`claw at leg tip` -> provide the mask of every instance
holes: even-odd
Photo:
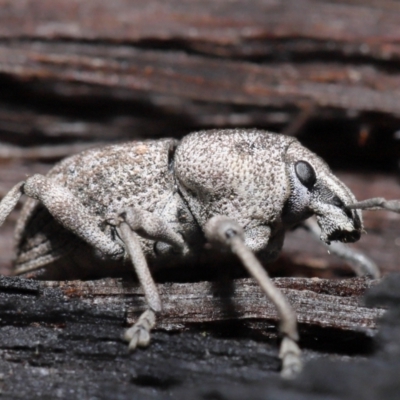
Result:
[[[292,379],[296,378],[301,371],[302,369],[302,364],[301,359],[297,356],[290,354],[285,357],[285,358],[282,363],[282,369],[281,374],[282,378],[287,379]]]
[[[295,341],[287,337],[282,340],[279,356],[282,360],[282,367],[281,376],[286,379],[293,379],[302,371],[301,351],[299,347]]]

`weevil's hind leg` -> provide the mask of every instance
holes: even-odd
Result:
[[[2,225],[7,217],[15,207],[23,193],[22,189],[25,183],[26,182],[20,182],[13,187],[4,197],[1,201],[0,204],[0,226]]]
[[[217,216],[210,219],[207,223],[205,229],[206,236],[209,241],[228,248],[235,254],[236,254],[250,274],[258,283],[264,292],[277,308],[281,320],[280,327],[280,331],[284,336],[281,344],[279,356],[282,360],[282,370],[281,375],[286,378],[291,378],[297,375],[300,371],[302,367],[301,356],[301,352],[297,343],[299,338],[297,328],[297,322],[295,313],[286,299],[276,286],[271,281],[267,273],[251,250],[244,244],[243,232],[241,228],[235,221],[223,216]]]
[[[117,258],[122,254],[123,250],[119,245],[111,240],[98,226],[98,222],[95,216],[91,215],[89,211],[66,187],[62,186],[42,175],[36,174],[29,178],[24,182],[20,182],[9,191],[0,203],[0,225],[5,219],[15,206],[22,194],[26,195],[41,202],[58,222],[65,227],[92,246],[108,256]]]
[[[156,320],[156,313],[160,313],[162,309],[161,300],[158,291],[149,270],[145,257],[141,248],[138,236],[130,227],[127,223],[123,222],[117,227],[117,231],[124,243],[140,283],[144,291],[146,300],[149,307],[146,311],[144,311],[135,324],[125,332],[125,338],[129,343],[129,349],[132,350],[139,346],[147,346],[150,341],[150,331],[155,326]]]
[[[36,174],[29,178],[24,182],[20,182],[9,191],[0,203],[0,226],[16,205],[22,194],[26,195],[41,202],[58,222],[98,250],[111,257],[118,257],[123,251],[119,245],[115,243],[103,233],[97,225],[96,219],[68,189],[63,186],[58,184],[42,175]]]
[[[376,279],[380,278],[380,272],[378,267],[373,260],[372,260],[363,253],[347,246],[343,243],[339,242],[333,242],[329,245],[324,244],[328,248],[330,253],[334,254],[346,261],[357,275],[358,276],[367,276]],[[312,237],[320,242],[320,236],[321,232],[316,220],[310,219],[303,222],[301,226],[309,232],[311,233]]]
[[[347,208],[352,209],[369,210],[367,209],[374,210],[386,210],[398,213],[400,213],[400,200],[387,200],[378,196],[377,198],[372,198],[357,202],[347,206]]]

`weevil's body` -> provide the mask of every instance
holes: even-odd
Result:
[[[292,194],[289,166],[290,158],[313,159],[313,163],[330,175],[330,171],[321,160],[302,146],[293,138],[255,130],[201,131],[186,137],[180,143],[172,139],[125,143],[89,150],[63,160],[48,173],[48,178],[69,189],[93,217],[93,222],[112,240],[119,241],[112,228],[106,221],[109,216],[133,206],[153,213],[170,224],[185,240],[189,247],[187,257],[194,256],[201,250],[203,242],[202,230],[206,222],[215,215],[227,215],[239,223],[245,230],[247,244],[255,251],[264,253],[263,260],[270,261],[276,258],[282,246],[285,230],[309,216],[310,212],[299,208],[299,212],[287,215],[283,212]],[[28,199],[22,212],[16,231],[17,245],[16,272],[20,274],[40,270],[36,277],[77,278],[86,274],[104,276],[107,272],[95,268],[106,268],[104,262],[100,261],[95,250],[56,221],[43,205],[35,199]],[[154,241],[141,237],[141,244],[146,257],[153,263],[175,263],[184,257],[171,251],[157,252]],[[122,252],[118,258],[120,263],[108,263],[118,271],[124,257]]]
[[[248,230],[267,225],[274,226],[272,238],[279,240],[269,240],[270,259],[275,258],[282,245],[283,236],[280,212],[290,193],[284,157],[288,146],[296,139],[254,130],[250,131],[213,131],[191,135],[180,143],[172,139],[125,143],[86,151],[63,160],[50,171],[47,176],[70,190],[95,218],[94,222],[113,240],[119,240],[106,221],[108,216],[130,207],[138,207],[154,214],[171,224],[185,238],[190,250],[186,258],[201,251],[203,240],[200,225],[216,214],[230,215]],[[87,270],[88,266],[106,268],[106,264],[96,259],[95,251],[57,222],[37,200],[28,199],[16,228],[17,248],[16,273],[26,273],[45,267],[36,277],[78,277],[84,274],[96,275],[96,271]],[[164,261],[169,264],[172,258],[182,258],[182,256],[155,252],[154,240],[140,238],[143,249],[150,262]],[[111,268],[119,269],[117,263],[111,263]],[[97,275],[105,275],[108,271],[97,271]],[[196,220],[190,210],[195,210]],[[122,265],[123,253],[120,257]]]
[[[296,319],[285,299],[273,285],[252,252],[259,253],[267,263],[277,256],[282,247],[285,231],[314,214],[321,229],[321,239],[328,243],[332,240],[354,241],[359,239],[362,228],[360,211],[348,207],[356,201],[350,190],[333,175],[325,163],[293,138],[257,130],[208,130],[191,134],[178,142],[172,139],[128,143],[90,150],[66,159],[54,167],[47,176],[35,175],[16,185],[0,202],[0,225],[15,206],[23,193],[30,198],[25,205],[16,229],[17,247],[16,274],[49,279],[107,275],[105,264],[108,259],[114,274],[129,258],[144,290],[149,307],[125,334],[131,348],[148,344],[156,313],[162,312],[161,301],[148,267],[148,262],[164,266],[186,262],[203,252],[205,241],[227,247],[237,256],[275,304],[282,318],[281,331],[284,335],[280,355],[283,361],[283,373],[290,375],[300,367]]]

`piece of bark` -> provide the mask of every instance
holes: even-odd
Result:
[[[156,329],[179,330],[192,325],[231,320],[257,321],[256,329],[265,329],[272,321],[276,323],[279,319],[274,306],[264,295],[257,284],[249,279],[240,279],[229,283],[225,282],[219,285],[218,282],[176,283],[157,284],[163,303],[163,311],[157,322]],[[376,321],[384,312],[380,309],[370,309],[363,307],[360,300],[363,293],[375,282],[363,279],[351,279],[342,281],[282,278],[273,280],[288,298],[296,312],[299,323],[304,326],[319,327],[347,331],[372,330],[376,328]],[[109,310],[117,309],[126,314],[128,323],[133,323],[138,314],[146,308],[142,289],[136,284],[114,279],[108,279],[85,282],[81,281],[51,282],[28,282],[25,289],[23,280],[12,280],[4,278],[0,286],[8,290],[23,291],[36,291],[45,303],[46,288],[61,291],[65,300],[79,299],[82,304]],[[59,316],[68,320],[75,317]],[[27,315],[23,318],[33,318]]]
[[[82,398],[117,399],[185,399],[189,398],[204,399],[219,397],[235,400],[245,398],[264,399],[268,394],[279,398],[324,399],[328,396],[343,399],[354,398],[356,393],[396,393],[399,365],[397,354],[389,355],[396,347],[396,328],[398,319],[394,320],[386,354],[379,358],[375,355],[365,358],[370,351],[371,342],[365,341],[365,336],[346,330],[343,337],[333,333],[324,335],[329,329],[319,329],[314,344],[314,350],[305,347],[303,353],[305,362],[304,371],[297,380],[284,381],[278,377],[279,365],[277,345],[264,338],[246,338],[237,326],[230,327],[230,331],[222,333],[218,327],[214,332],[212,326],[178,334],[155,331],[149,348],[129,353],[121,335],[126,319],[126,311],[117,300],[125,292],[129,304],[143,304],[143,297],[127,282],[107,280],[87,283],[67,282],[44,282],[3,277],[0,281],[0,386],[3,398],[58,399]],[[344,299],[357,298],[372,282],[358,279],[338,281],[284,279],[275,281],[279,286]],[[114,292],[113,301],[107,301],[110,286]],[[389,296],[387,288],[381,287],[376,292]],[[389,285],[394,292],[399,293],[395,285]],[[373,382],[371,388],[364,383]],[[170,285],[163,285],[166,292]],[[251,335],[248,329],[245,335]],[[264,302],[264,297],[257,300]]]
[[[227,285],[213,287],[209,282],[189,284],[158,284],[164,303],[164,312],[152,336],[149,348],[129,354],[127,345],[122,339],[122,334],[134,312],[139,313],[145,306],[143,293],[136,283],[110,279],[94,281],[47,282],[3,277],[0,281],[0,387],[4,396],[30,398],[64,398],[71,395],[71,375],[74,379],[73,391],[81,398],[111,398],[117,394],[120,399],[131,398],[133,392],[141,398],[165,398],[165,391],[172,393],[189,384],[202,387],[232,382],[247,384],[278,375],[279,368],[278,347],[275,340],[277,319],[275,312],[257,286],[249,278],[232,282],[232,292],[227,294]],[[274,282],[283,290],[299,313],[302,344],[304,361],[328,356],[334,351],[336,360],[368,354],[371,350],[371,338],[376,328],[376,319],[385,312],[379,308],[368,309],[360,304],[362,293],[375,282],[361,279],[337,281],[298,279],[278,279]],[[180,330],[179,334],[165,333],[166,329]]]

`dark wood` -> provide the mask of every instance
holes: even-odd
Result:
[[[278,347],[275,340],[277,319],[275,311],[251,280],[234,280],[230,289],[224,284],[221,288],[209,282],[158,285],[164,302],[164,312],[157,325],[152,342],[148,349],[129,354],[121,336],[133,314],[138,314],[145,307],[143,293],[136,283],[111,279],[95,281],[46,282],[2,277],[0,281],[0,367],[3,396],[37,398],[45,396],[64,398],[74,390],[79,398],[89,398],[89,394],[98,396],[104,391],[102,398],[113,398],[112,392],[117,391],[124,399],[134,393],[140,397],[152,394],[155,398],[165,398],[165,389],[172,393],[190,383],[199,388],[208,385],[228,383],[234,378],[239,383],[260,381],[277,374],[279,368]],[[363,292],[376,283],[361,279],[342,281],[298,279],[289,278],[274,280],[298,311],[305,360],[321,357],[321,345],[327,351],[338,353],[337,360],[349,353],[360,355],[370,352],[371,338],[376,330],[375,319],[383,315],[383,310],[378,308],[367,309],[359,303]],[[179,336],[165,331],[180,331]],[[36,384],[40,385],[33,393],[29,393]]]

